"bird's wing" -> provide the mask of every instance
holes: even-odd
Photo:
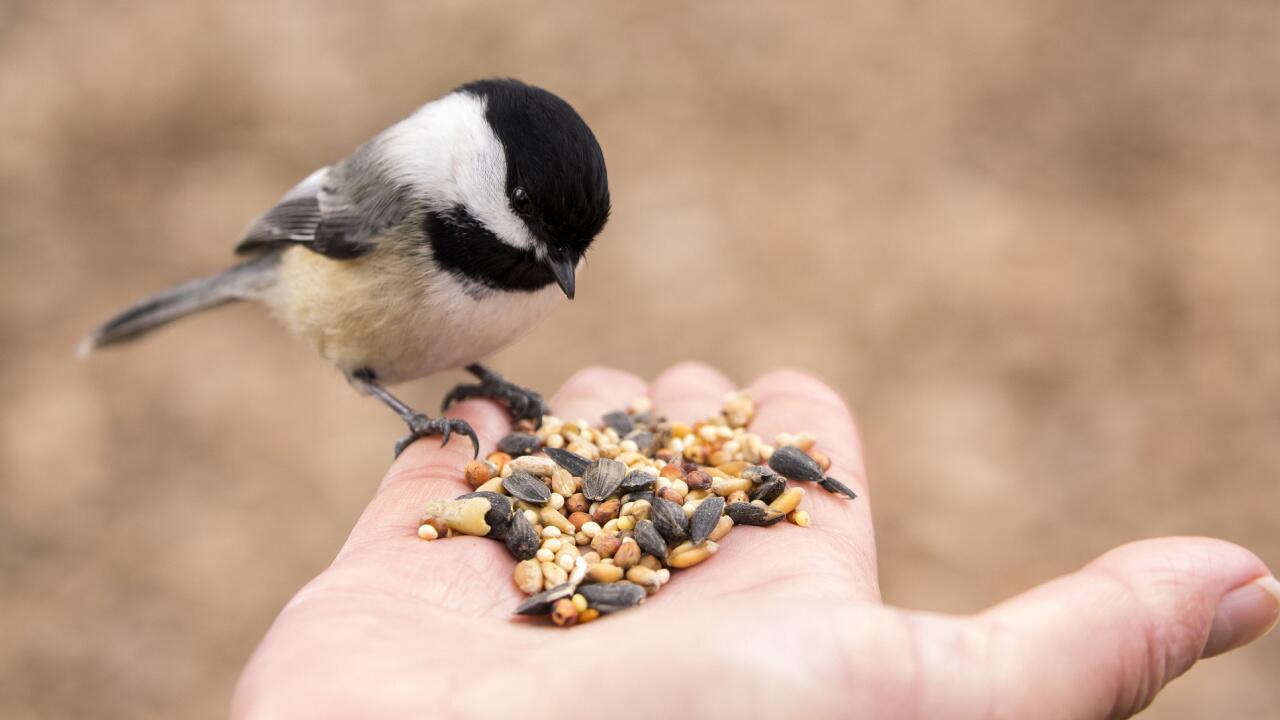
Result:
[[[313,251],[335,259],[349,259],[361,256],[374,249],[376,236],[403,218],[405,211],[398,192],[378,191],[380,183],[363,188],[344,181],[349,172],[349,160],[317,171],[289,191],[275,206],[256,221],[235,249],[236,254],[250,254],[289,244],[300,244]]]

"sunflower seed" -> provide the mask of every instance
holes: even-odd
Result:
[[[667,550],[667,543],[657,529],[652,521],[646,519],[638,521],[633,531],[635,540],[645,552],[659,558],[665,558]]]
[[[577,589],[586,599],[590,608],[594,608],[603,614],[626,609],[639,604],[645,599],[646,595],[644,588],[629,581],[624,580],[613,583],[585,585]]]
[[[689,536],[693,544],[699,544],[708,538],[717,525],[725,507],[725,501],[723,497],[715,496],[701,502],[689,520]]]
[[[510,553],[518,560],[528,560],[535,557],[542,540],[522,511],[513,514],[506,530],[505,544]]]
[[[550,499],[551,491],[543,481],[523,471],[515,471],[502,480],[502,487],[513,497],[535,505],[543,505]]]
[[[557,464],[566,470],[572,475],[581,478],[591,464],[590,460],[567,450],[549,447],[544,449],[547,455]]]
[[[775,450],[769,460],[769,466],[778,473],[791,480],[816,482],[822,480],[824,476],[819,464],[797,447],[791,446],[786,446]]]
[[[512,513],[512,506],[508,498],[498,493],[485,491],[478,491],[461,495],[456,499],[483,498],[489,501],[490,508],[485,515],[485,522],[490,526],[490,530],[486,537],[500,539],[504,538],[507,525]]]
[[[555,602],[561,599],[571,597],[575,591],[574,586],[569,583],[565,582],[528,598],[521,603],[515,610],[515,614],[526,615],[545,615],[549,613]]]
[[[623,437],[630,433],[634,430],[634,425],[630,416],[625,411],[614,411],[605,414],[602,419],[605,425],[615,430],[619,437]]]
[[[669,542],[680,542],[688,537],[688,519],[680,505],[660,497],[655,497],[651,502],[650,517],[659,533]]]
[[[776,472],[767,467],[758,465],[749,465],[741,471],[740,476],[749,480],[756,484],[760,484],[778,476]]]
[[[818,482],[821,487],[831,493],[843,495],[851,499],[855,499],[858,495],[849,487],[840,481],[828,476]]]
[[[733,503],[726,506],[725,514],[732,518],[736,525],[769,526],[783,519],[784,514],[768,508],[748,503]]]
[[[645,430],[636,430],[625,436],[624,439],[629,440],[635,443],[641,453],[649,454],[652,450],[654,445],[654,434]]]
[[[656,479],[655,475],[639,470],[633,470],[625,475],[622,480],[620,486],[620,491],[624,493],[628,493],[651,488]]]
[[[622,499],[624,503],[629,502],[641,501],[642,500],[652,502],[655,494],[649,490],[642,490],[640,491],[635,491],[624,495]]]
[[[587,498],[596,501],[605,500],[610,495],[617,491],[626,472],[626,466],[617,461],[603,458],[589,466],[583,474],[583,491]]]
[[[786,480],[780,476],[772,475],[770,478],[760,483],[753,488],[749,494],[750,500],[762,500],[767,503],[771,502],[786,489]]]
[[[501,451],[506,453],[514,458],[515,457],[531,454],[537,450],[539,442],[536,436],[524,433],[511,433],[499,441],[497,448]]]

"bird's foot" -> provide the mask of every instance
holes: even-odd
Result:
[[[407,447],[419,438],[436,435],[442,435],[442,447],[447,444],[451,436],[454,432],[467,436],[472,442],[474,455],[478,457],[479,443],[477,435],[468,422],[464,420],[441,417],[433,418],[420,413],[410,416],[406,421],[409,428],[409,433],[395,444],[395,455],[397,459]]]
[[[507,381],[498,374],[479,365],[471,365],[466,368],[481,381],[475,384],[459,384],[447,393],[442,404],[442,409],[446,409],[455,402],[473,398],[484,398],[496,400],[505,404],[514,421],[531,420],[536,428],[540,426],[543,416],[550,413],[549,407],[539,393]]]

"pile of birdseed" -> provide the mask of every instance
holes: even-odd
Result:
[[[425,541],[460,533],[502,540],[517,561],[513,581],[529,597],[514,610],[521,615],[547,615],[560,627],[593,621],[601,615],[635,606],[669,582],[673,571],[691,568],[712,556],[735,525],[770,526],[785,518],[801,528],[810,525],[810,514],[799,507],[806,490],[786,482],[815,483],[829,492],[853,498],[856,494],[842,482],[824,475],[831,461],[815,448],[812,433],[778,434],[772,446],[746,430],[755,412],[748,394],[738,391],[727,396],[720,414],[693,425],[652,418],[649,399],[637,399],[627,410],[607,413],[599,426],[546,415],[536,432],[528,422],[500,441],[497,451],[467,464],[463,474],[474,490],[451,501],[429,502],[418,531]]]

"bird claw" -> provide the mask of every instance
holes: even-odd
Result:
[[[406,448],[419,438],[434,435],[442,435],[441,447],[445,446],[455,432],[464,435],[470,439],[473,446],[473,456],[478,458],[479,442],[477,434],[466,420],[441,417],[432,418],[422,414],[417,414],[412,417],[408,423],[410,432],[395,444],[395,457],[399,457]]]
[[[460,384],[451,389],[445,396],[441,406],[442,412],[455,403],[466,399],[481,398],[497,400],[505,405],[514,420],[533,420],[535,427],[540,427],[543,416],[550,413],[550,409],[541,395],[535,391],[515,385],[493,374],[476,384]]]

